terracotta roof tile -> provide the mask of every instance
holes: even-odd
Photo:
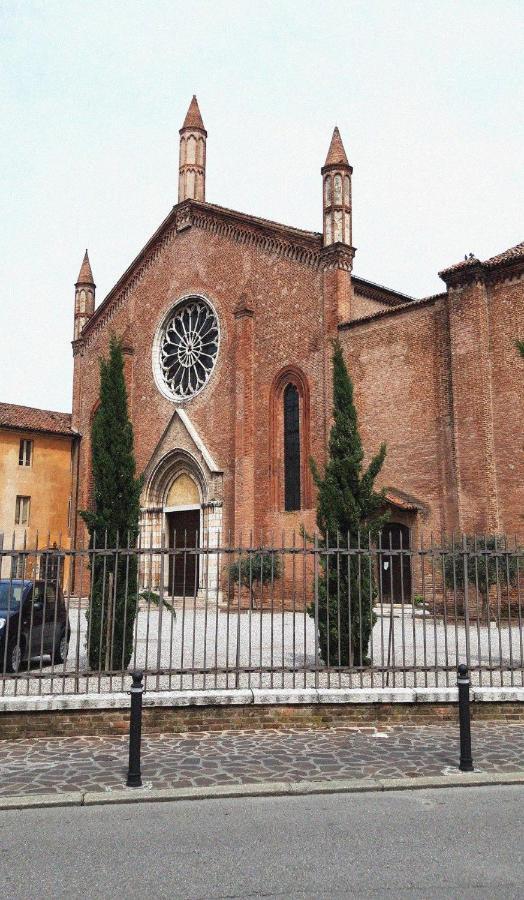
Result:
[[[348,161],[338,127],[335,127],[324,166],[334,165],[339,164],[349,166]]]
[[[439,272],[440,277],[476,267],[483,267],[488,269],[492,269],[524,259],[524,241],[515,246],[482,262],[478,258],[471,254],[465,259]]]
[[[196,128],[201,130],[205,130],[204,125],[199,108],[196,96],[194,94],[185,117],[182,129],[191,128]]]
[[[385,497],[386,501],[401,509],[408,511],[415,511],[422,510],[425,508],[423,503],[413,496],[394,488],[386,487],[385,490]]]
[[[463,270],[467,269],[471,267],[477,266],[481,263],[478,258],[472,255],[457,263],[443,270],[443,272],[451,272]]]
[[[497,255],[492,257],[485,261],[484,265],[490,267],[522,258],[524,258],[524,241],[515,246]]]
[[[71,424],[71,414],[67,413],[40,409],[19,405],[0,402],[0,428],[18,429],[28,431],[46,432],[50,433],[72,435]]]
[[[94,284],[93,276],[88,255],[87,248],[85,253],[78,277],[76,283],[89,284]]]

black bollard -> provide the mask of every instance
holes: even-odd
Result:
[[[142,713],[143,673],[139,671],[132,672],[132,686],[130,690],[131,698],[130,724],[129,739],[129,765],[126,785],[130,787],[142,787],[140,755],[141,757],[141,733]]]
[[[458,666],[458,676],[457,680],[459,709],[460,741],[460,759],[459,770],[469,772],[474,770],[472,758],[471,741],[470,716],[470,679],[468,673],[468,669],[466,665],[462,664]]]

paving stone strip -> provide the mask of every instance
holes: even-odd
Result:
[[[457,727],[446,724],[422,726],[341,727],[321,730],[309,729],[226,731],[217,733],[144,735],[142,745],[142,768],[144,784],[155,790],[280,783],[321,782],[337,780],[414,778],[451,775],[458,771],[459,740]],[[109,737],[65,737],[0,741],[0,797],[85,792],[110,792],[123,790],[125,782],[128,747],[127,736]],[[476,772],[489,774],[524,772],[524,724],[476,723],[473,730],[473,754]]]

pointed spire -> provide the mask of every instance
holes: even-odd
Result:
[[[95,294],[96,286],[94,282],[87,249],[86,250],[75,287],[74,324],[74,340],[78,340],[84,327],[94,312],[95,306]]]
[[[335,127],[333,133],[330,145],[324,166],[337,165],[344,165],[348,166],[349,164],[338,127]]]
[[[94,285],[94,281],[89,259],[88,254],[88,250],[86,249],[85,253],[76,284],[85,284]]]
[[[352,214],[351,185],[352,167],[348,161],[338,127],[335,127],[333,133],[325,163],[321,169],[323,190],[324,238],[324,248],[333,244],[345,244],[352,247]]]
[[[179,174],[178,203],[182,202],[187,199],[193,199],[201,202],[205,202],[205,183],[206,145],[207,135],[200,112],[196,96],[193,96],[180,132]]]
[[[193,129],[199,129],[205,132],[204,124],[201,115],[196,95],[193,95],[181,130],[188,128]]]

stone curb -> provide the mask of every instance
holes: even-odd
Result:
[[[112,791],[59,793],[0,797],[0,811],[59,807],[115,805],[137,803],[259,797],[289,796],[419,790],[444,788],[524,784],[524,771],[508,773],[460,773],[444,775],[379,779],[337,779],[329,781],[270,782],[254,784],[220,785],[205,787],[161,789],[143,789],[124,788]]]
[[[456,703],[458,699],[457,687],[438,687],[418,688],[335,688],[277,689],[193,690],[154,692],[145,692],[143,699],[144,708],[155,707],[220,706],[237,705],[253,706],[264,705],[385,704],[443,704]],[[5,696],[0,699],[0,713],[110,709],[117,710],[129,708],[129,693],[116,692],[112,694],[39,696]],[[473,703],[508,702],[524,702],[524,687],[507,687],[501,688],[473,687],[471,693]]]

